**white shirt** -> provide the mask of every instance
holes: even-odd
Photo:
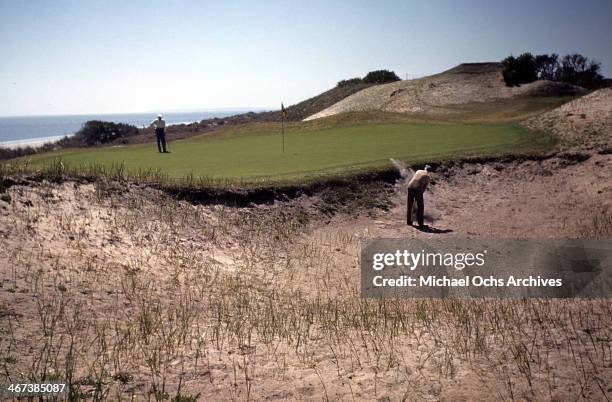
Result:
[[[166,124],[165,120],[161,119],[157,119],[153,121],[152,121],[150,125],[150,127],[159,128],[165,128]]]
[[[413,189],[419,189],[424,192],[428,185],[430,180],[428,174],[427,170],[417,170],[408,185],[408,188]]]

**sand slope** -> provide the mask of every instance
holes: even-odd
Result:
[[[18,184],[7,189],[13,201],[0,201],[0,357],[5,376],[56,375],[64,378],[69,370],[83,395],[108,400],[148,400],[156,392],[200,396],[200,400],[610,400],[612,371],[610,356],[610,302],[569,300],[500,302],[407,301],[381,306],[360,300],[358,260],[360,240],[373,237],[560,237],[589,236],[583,230],[610,208],[612,155],[592,154],[585,160],[560,156],[539,160],[457,164],[437,167],[435,181],[425,196],[429,233],[405,225],[405,190],[402,182],[390,196],[395,206],[387,211],[354,211],[329,216],[314,206],[325,201],[321,195],[244,208],[191,204],[135,183],[109,181]],[[76,354],[74,369],[67,363]],[[37,370],[36,362],[50,362]],[[100,378],[100,391],[93,385]]]
[[[525,123],[529,128],[551,132],[565,141],[568,146],[577,145],[588,148],[612,146],[612,88],[604,88],[565,104],[555,109],[529,120]]]
[[[405,80],[366,88],[313,115],[309,116],[304,120],[310,120],[346,112],[378,110],[391,112],[408,113],[443,114],[454,112],[449,106],[514,98],[524,96],[537,96],[582,93],[582,89],[568,84],[546,81],[539,81],[517,87],[507,87],[503,81],[501,63],[466,63],[453,68],[442,73],[413,80]]]

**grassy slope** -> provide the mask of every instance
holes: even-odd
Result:
[[[249,130],[244,128],[224,135],[196,137],[170,144],[171,154],[158,154],[153,144],[85,150],[75,150],[40,156],[33,160],[34,165],[43,165],[59,155],[67,165],[89,164],[93,162],[105,165],[124,163],[127,170],[134,173],[139,169],[157,168],[174,177],[184,177],[190,174],[215,178],[245,179],[261,177],[284,177],[334,172],[388,165],[388,158],[393,157],[411,161],[416,161],[460,155],[508,150],[525,149],[534,145],[534,135],[515,123],[478,124],[411,122],[397,123],[377,123],[342,125],[331,128],[309,128],[289,127],[286,134],[286,153],[282,153],[281,136],[276,127],[268,125],[256,125]]]

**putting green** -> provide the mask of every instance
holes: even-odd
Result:
[[[282,152],[282,138],[280,132],[259,131],[223,136],[200,136],[168,143],[170,154],[158,154],[155,144],[144,144],[116,147],[70,150],[38,155],[31,160],[34,165],[44,165],[59,157],[68,166],[85,166],[93,163],[109,166],[123,163],[127,172],[135,173],[140,169],[158,169],[172,177],[184,177],[190,175],[197,177],[240,179],[310,175],[386,165],[390,157],[412,162],[454,156],[530,148],[541,141],[541,136],[534,134],[514,123],[478,124],[432,123],[410,123],[365,124],[336,127],[309,131],[296,129],[285,134],[285,153]]]

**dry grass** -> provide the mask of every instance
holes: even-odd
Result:
[[[526,121],[525,125],[532,129],[545,131],[555,135],[561,140],[562,148],[580,148],[584,149],[593,148],[605,149],[612,147],[612,88],[605,88],[593,92],[585,96],[576,99],[548,112],[532,118]]]
[[[0,262],[4,279],[0,293],[0,372],[3,381],[65,379],[71,384],[69,399],[114,400],[184,400],[188,398],[244,400],[271,398],[336,400],[389,399],[415,400],[448,398],[509,400],[584,399],[606,400],[610,397],[612,308],[609,300],[367,300],[359,297],[359,272],[355,257],[361,235],[333,229],[317,230],[307,210],[297,206],[240,209],[195,206],[166,197],[157,191],[135,188],[122,181],[104,180],[88,185],[44,183],[35,187],[14,187],[0,238]]]
[[[588,212],[588,216],[585,219],[587,223],[580,229],[579,236],[587,238],[612,238],[612,210],[608,209],[593,209]]]

